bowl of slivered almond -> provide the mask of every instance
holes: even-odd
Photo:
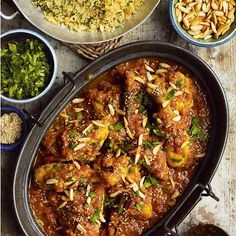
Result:
[[[236,36],[236,4],[235,0],[170,0],[169,5],[170,3],[169,12],[171,22],[176,32],[186,41],[197,46],[208,47],[213,47],[221,45],[225,43]]]

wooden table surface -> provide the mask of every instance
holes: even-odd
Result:
[[[236,38],[222,46],[214,48],[201,48],[190,45],[184,41],[174,32],[169,20],[168,13],[168,1],[163,0],[148,20],[137,28],[123,37],[121,44],[139,40],[162,40],[179,45],[197,54],[210,65],[218,76],[225,90],[229,105],[230,118],[229,137],[223,159],[213,179],[212,184],[213,190],[220,199],[220,203],[215,201],[209,197],[202,200],[178,227],[182,236],[190,226],[199,222],[204,222],[213,223],[222,227],[232,236],[236,236],[236,136],[236,42]],[[18,156],[18,152],[6,153],[2,152],[1,163],[1,185],[2,189],[1,200],[2,205],[1,214],[1,229],[2,235],[18,236],[23,234],[17,223],[14,213],[12,195],[12,186],[15,167]],[[77,55],[61,43],[47,36],[46,36],[55,49],[59,65],[58,76],[55,84],[53,88],[48,94],[38,101],[28,105],[21,106],[14,105],[21,108],[26,108],[35,114],[39,114],[45,108],[45,104],[52,98],[58,89],[63,86],[62,71],[73,72],[90,62]],[[2,33],[11,29],[22,28],[32,29],[39,32],[20,15],[11,21],[2,20]],[[12,12],[11,6],[4,2],[2,8],[6,12]]]

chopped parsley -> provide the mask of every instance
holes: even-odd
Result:
[[[127,152],[131,150],[132,146],[129,142],[128,144],[126,144],[123,148],[125,152]]]
[[[106,207],[114,207],[115,205],[114,200],[115,202],[115,198],[109,199],[111,198],[105,198],[105,202],[104,203]]]
[[[96,196],[96,192],[92,191],[89,192],[89,197],[93,198],[94,197]]]
[[[157,129],[153,129],[152,132],[157,136],[164,137],[164,134],[161,130]]]
[[[155,185],[159,184],[159,181],[154,177],[149,175],[149,176],[146,177],[143,184],[145,188],[149,188],[151,185]]]
[[[29,98],[34,97],[41,93],[46,86],[49,80],[50,72],[50,68],[49,61],[44,51],[44,45],[37,40],[32,38],[28,39],[16,41],[11,41],[11,43],[8,43],[4,49],[1,49],[1,89],[0,93],[10,98],[21,99]]]
[[[118,214],[121,214],[124,210],[124,209],[123,205],[119,205],[117,208],[119,209],[117,210]]]
[[[144,206],[144,203],[142,202],[140,202],[136,204],[135,207],[139,212],[141,212]]]
[[[77,131],[73,130],[69,133],[69,137],[72,138],[76,137],[77,133]]]
[[[120,131],[123,127],[124,126],[120,123],[116,123],[118,124],[110,125],[108,126],[109,130]]]
[[[176,82],[176,86],[180,88],[184,86],[185,82],[184,80],[179,80]]]
[[[150,142],[152,141],[148,141],[144,143],[144,148],[146,149],[150,148],[151,149],[155,148],[155,147],[160,144],[162,143],[158,141]]]
[[[98,219],[99,221],[100,217],[100,210],[97,208],[95,211],[95,213],[93,215],[90,219],[91,223],[96,223]]]
[[[169,101],[170,100],[174,97],[175,91],[176,90],[172,89],[167,93],[166,97]]]
[[[77,120],[80,121],[83,119],[83,116],[81,112],[80,111],[77,115]]]
[[[191,127],[189,131],[188,132],[189,136],[195,139],[203,140],[202,139],[204,138],[204,134],[201,128],[201,126],[199,118],[194,117],[192,120],[191,125]]]
[[[73,150],[77,145],[76,143],[69,143],[69,148]]]

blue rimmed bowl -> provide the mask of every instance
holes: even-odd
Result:
[[[175,12],[175,4],[179,1],[177,0],[170,0],[169,3],[169,15],[171,23],[174,29],[180,37],[184,39],[187,42],[192,44],[196,46],[205,47],[214,47],[219,46],[224,44],[236,36],[236,14],[235,17],[234,21],[231,25],[229,30],[222,36],[222,35],[217,39],[211,38],[206,40],[202,39],[196,39],[191,36],[181,25],[181,24],[177,22],[177,18]],[[235,15],[236,13],[236,12],[234,13]]]
[[[11,106],[1,106],[1,116],[5,114],[12,113],[17,113],[21,119],[22,121],[22,125],[21,134],[20,138],[15,141],[14,143],[10,144],[0,144],[0,149],[4,151],[12,151],[18,149],[24,141],[26,137],[28,130],[28,126],[25,113],[15,107]]]
[[[5,48],[8,43],[9,42],[16,41],[24,39],[33,38],[39,41],[44,47],[44,51],[48,60],[50,66],[51,66],[50,70],[50,74],[48,80],[48,82],[42,91],[36,96],[29,98],[24,99],[20,99],[10,98],[4,95],[0,94],[0,98],[4,100],[4,101],[11,102],[19,104],[24,104],[38,100],[40,98],[46,94],[50,89],[55,81],[57,73],[58,67],[58,65],[56,55],[53,47],[52,46],[44,37],[37,33],[31,30],[21,29],[15,29],[17,30],[12,30],[2,34],[0,37],[1,39],[1,48]]]

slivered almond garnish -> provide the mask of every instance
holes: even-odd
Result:
[[[108,104],[108,108],[111,115],[114,116],[115,115],[115,111],[112,105],[110,104]]]
[[[157,71],[156,69],[156,74],[160,74],[165,73],[168,71],[165,69],[158,69]]]
[[[69,191],[69,195],[70,201],[73,201],[74,197],[74,190],[71,188]]]
[[[90,205],[91,203],[91,197],[88,197],[86,200],[87,204]]]
[[[179,0],[175,5],[175,13],[176,19],[181,25],[193,38],[207,40],[211,38],[217,38],[223,35],[227,32],[234,21],[235,4],[235,0],[203,0],[205,1],[199,0],[193,0],[185,1]],[[224,27],[224,30],[221,28]]]
[[[178,110],[174,110],[173,113],[176,113],[174,114],[179,115],[179,111]]]
[[[119,190],[111,194],[110,195],[111,198],[115,198],[116,197],[124,191],[121,190]]]
[[[135,80],[140,83],[145,84],[145,83],[144,79],[143,79],[139,77],[135,76],[134,79]]]
[[[143,186],[144,180],[145,180],[145,176],[143,176],[140,181],[140,188],[144,187]]]
[[[135,159],[134,163],[137,164],[140,158],[141,147],[139,146],[138,146],[136,151],[135,158]]]
[[[62,113],[59,115],[66,120],[70,119],[68,118],[70,117],[66,114]]]
[[[80,224],[79,224],[75,227],[82,233],[86,233],[87,232],[85,228]]]
[[[176,90],[180,89],[174,84],[170,82],[169,83],[173,89],[174,88]]]
[[[130,127],[126,127],[126,131],[129,137],[132,139],[134,138],[129,128]]]
[[[137,114],[138,114],[139,110],[137,109],[136,108],[134,113]]]
[[[169,69],[171,66],[165,63],[159,63],[160,66],[165,69]]]
[[[106,221],[103,215],[102,211],[99,212],[99,217],[101,222],[105,223]]]
[[[77,161],[73,161],[73,163],[78,170],[82,167],[80,165]]]
[[[150,72],[154,72],[154,71],[149,65],[145,64],[145,66],[146,70]]]
[[[147,77],[148,81],[150,81],[155,80],[155,79],[148,71],[147,73]]]
[[[154,155],[158,155],[157,154],[160,149],[162,145],[163,144],[158,144],[157,147],[156,145],[152,151]]]
[[[67,205],[67,201],[65,201],[61,204],[60,204],[58,208],[60,209],[65,207]]]
[[[134,182],[132,185],[132,188],[134,192],[137,192],[139,189],[138,185]]]
[[[163,101],[162,106],[163,108],[167,107],[167,105],[171,102],[168,100],[164,102]]]
[[[86,146],[86,143],[81,143],[79,144],[72,150],[77,151],[81,149]]]
[[[54,178],[51,178],[47,180],[46,183],[47,185],[56,184],[58,183],[58,180]]]
[[[121,149],[119,147],[116,152],[116,157],[119,157],[121,154]]]
[[[82,98],[76,98],[72,100],[72,103],[77,104],[83,102],[85,100]]]
[[[147,121],[148,121],[148,117],[145,116],[143,119],[142,124],[143,127],[146,127]]]
[[[169,177],[171,184],[174,190],[175,186],[175,183],[171,175],[169,175]]]
[[[150,83],[147,83],[147,86],[152,89],[156,89],[158,86],[154,84]]]
[[[124,119],[124,123],[126,131],[129,137],[132,139],[134,138],[128,126],[128,122],[126,118],[127,117],[122,118]]]
[[[138,141],[138,145],[141,146],[143,142],[143,134],[140,134],[139,137]]]
[[[145,199],[145,196],[141,191],[140,189],[138,193],[141,198]]]
[[[200,153],[195,156],[195,157],[200,158],[204,157],[206,155],[205,151],[204,153]]]
[[[62,196],[61,199],[64,201],[68,201],[69,200],[66,196]]]
[[[189,140],[187,140],[183,142],[181,146],[181,148],[183,148],[189,144]]]
[[[91,138],[85,137],[83,138],[78,138],[77,141],[80,142],[90,142],[94,140]]]
[[[175,97],[182,95],[184,93],[181,91],[176,91],[174,94]]]
[[[98,121],[93,120],[92,123],[97,126],[100,127],[104,128],[106,126]]]
[[[91,124],[83,130],[82,133],[85,134],[93,128],[93,124]]]
[[[178,115],[171,120],[176,121],[180,121],[181,120],[181,116],[179,115]]]
[[[125,116],[124,119],[123,117],[125,127],[128,127],[128,122]]]
[[[75,112],[79,113],[80,112],[84,110],[83,108],[74,108]]]
[[[178,197],[180,193],[179,192],[177,189],[173,194],[172,193],[171,199],[174,199]]]
[[[91,185],[88,184],[86,190],[86,195],[85,193],[86,197],[88,197],[91,189]]]

